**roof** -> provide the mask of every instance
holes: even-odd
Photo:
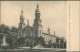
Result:
[[[26,36],[32,36],[33,30],[34,29],[30,26],[28,25],[24,27],[23,30],[23,34],[24,38]]]
[[[57,37],[55,36],[50,34],[50,35],[46,33],[41,33],[43,34],[54,37]]]
[[[24,27],[23,30],[24,31],[28,29],[29,30],[30,30],[34,29],[30,26],[28,25]]]

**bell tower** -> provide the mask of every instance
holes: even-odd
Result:
[[[40,37],[42,34],[42,26],[40,16],[39,5],[37,3],[37,7],[35,11],[35,17],[33,27],[33,36],[36,37]]]
[[[50,35],[50,28],[48,26],[48,35]]]
[[[25,25],[24,22],[23,10],[21,10],[20,21],[18,29],[18,38],[23,37],[22,32],[24,25]]]

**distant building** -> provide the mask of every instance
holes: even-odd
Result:
[[[37,7],[35,13],[35,17],[33,27],[33,35],[34,37],[38,37],[42,36],[42,26],[40,16],[39,5],[37,3]]]
[[[48,27],[48,33],[42,33],[43,35],[42,36],[45,40],[45,41],[47,44],[50,40],[52,43],[56,43],[56,39],[55,32],[54,30],[54,35],[51,35],[50,33],[50,29]]]
[[[34,37],[34,38],[39,37],[43,37],[45,41],[45,42],[49,42],[51,40],[52,43],[56,43],[56,38],[55,33],[54,31],[54,35],[51,35],[50,33],[50,29],[48,27],[48,33],[44,33],[43,31],[43,27],[41,23],[43,21],[40,19],[40,15],[39,6],[37,3],[37,7],[35,11],[35,17],[33,25],[33,27],[29,25],[29,20],[27,20],[27,25],[25,27],[24,21],[23,10],[21,11],[20,20],[20,21],[18,29],[18,38],[25,37],[31,37],[29,38]],[[28,40],[28,44],[32,42],[31,41],[30,39],[26,40],[27,42]]]

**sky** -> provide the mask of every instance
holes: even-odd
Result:
[[[67,19],[66,21],[67,17],[67,10],[66,12],[67,5],[66,7],[67,3],[66,1],[39,1],[38,0],[39,8],[41,15],[40,17],[42,21],[43,31],[43,32],[47,33],[48,26],[49,27],[51,32],[50,32],[52,36],[54,33],[55,30],[56,36],[62,37],[66,37],[66,26],[67,22],[66,24]],[[24,22],[27,26],[27,20],[29,20],[29,25],[32,26],[34,22],[35,16],[35,12],[37,5],[37,1],[1,1],[1,23],[4,24],[5,24],[11,27],[13,26],[18,27],[20,19],[21,10],[23,9],[23,14],[25,19]]]

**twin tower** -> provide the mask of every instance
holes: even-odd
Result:
[[[42,27],[40,16],[39,5],[37,3],[37,7],[35,11],[35,16],[34,23],[32,27],[30,26],[29,25],[29,20],[28,23],[25,27],[23,12],[23,10],[21,11],[20,20],[19,26],[18,29],[18,35],[19,39],[21,37],[31,36],[29,37],[38,37],[42,36],[42,29],[43,25]]]

